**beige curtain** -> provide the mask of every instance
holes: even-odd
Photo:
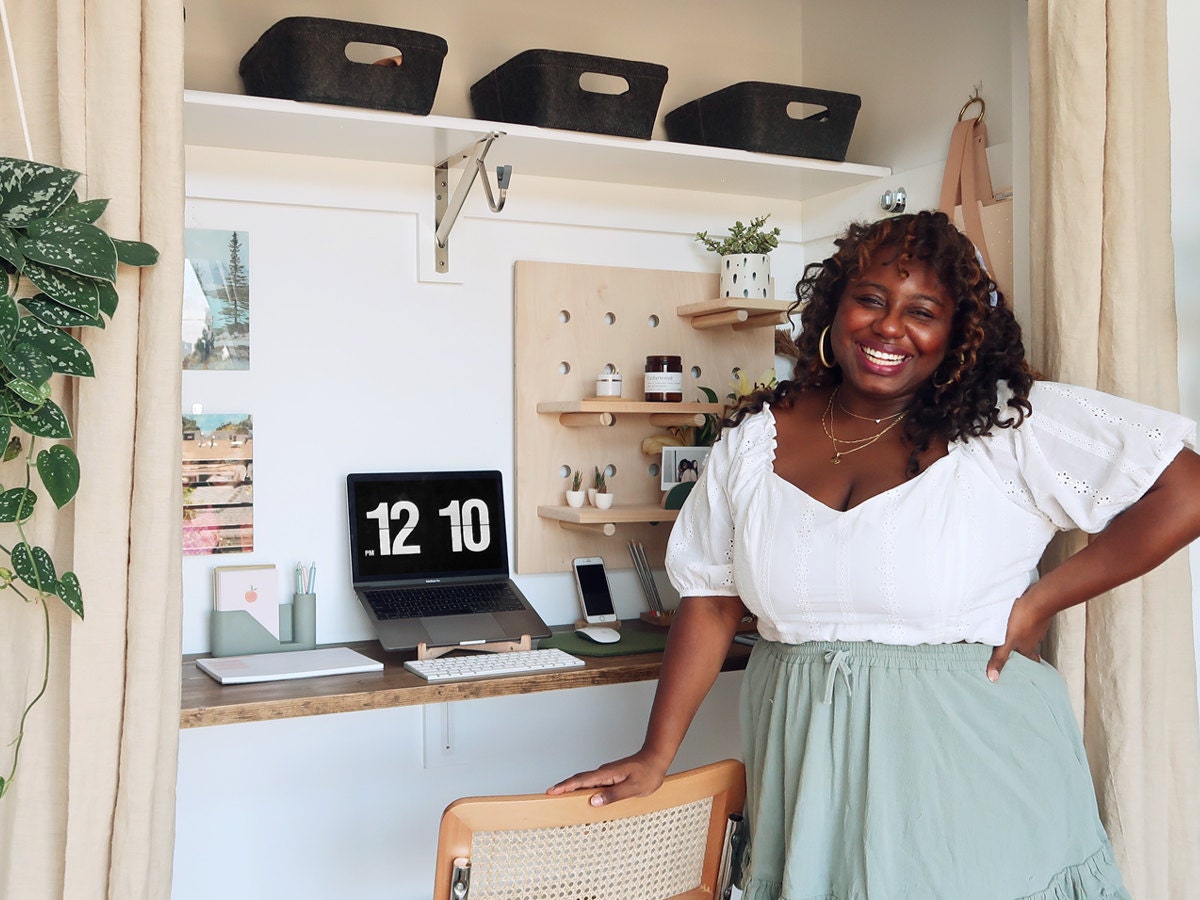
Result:
[[[37,535],[63,569],[70,563],[83,584],[86,619],[80,622],[53,601],[50,690],[28,720],[16,782],[0,805],[0,896],[24,900],[98,898],[161,900],[170,895],[178,718],[180,643],[180,340],[183,196],[182,124],[183,10],[178,0],[5,0],[36,159],[81,171],[80,196],[112,198],[102,223],[114,237],[145,240],[160,248],[160,265],[147,271],[122,270],[118,313],[106,331],[85,335],[98,377],[58,389],[73,418],[83,483],[75,502],[58,517],[39,509]],[[0,592],[0,744],[15,735],[16,715],[40,682],[42,660],[39,612]],[[26,156],[5,51],[0,45],[0,154]],[[2,753],[0,771],[7,773],[8,753]]]
[[[1031,284],[1040,367],[1050,378],[1093,387],[1166,408],[1178,408],[1178,382],[1170,212],[1170,163],[1165,0],[1029,0],[1031,156]],[[1132,896],[1146,900],[1195,896],[1200,879],[1200,817],[1196,813],[1200,756],[1189,568],[1185,552],[1144,578],[1058,617],[1048,652],[1070,683],[1080,713],[1103,816]]]

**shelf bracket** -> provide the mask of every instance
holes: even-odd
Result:
[[[497,193],[493,193],[484,161],[493,141],[505,132],[493,131],[481,138],[472,146],[441,161],[434,168],[435,217],[435,260],[437,273],[444,274],[449,271],[448,243],[450,234],[477,175],[482,175],[487,202],[490,209],[497,213],[503,209],[512,172],[512,165],[497,166]],[[465,162],[465,167],[451,195],[449,188],[449,167]]]

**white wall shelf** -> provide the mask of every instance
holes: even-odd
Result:
[[[184,141],[190,145],[433,166],[492,131],[503,132],[492,153],[497,163],[514,165],[514,176],[528,175],[795,200],[804,200],[890,176],[891,170],[886,167],[757,153],[655,140],[642,140],[434,115],[425,116],[239,95],[188,90],[184,92]]]

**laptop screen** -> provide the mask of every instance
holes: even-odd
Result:
[[[495,471],[351,474],[347,478],[352,573],[355,584],[388,581],[508,577],[508,566],[501,472]]]

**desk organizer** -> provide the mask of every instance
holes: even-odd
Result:
[[[472,85],[470,96],[475,115],[480,119],[646,139],[650,138],[667,75],[666,66],[577,53],[535,49],[517,55]],[[589,73],[623,78],[629,88],[619,95],[587,90],[581,86],[580,78]]]
[[[293,604],[279,604],[279,639],[276,638],[247,612],[242,610],[213,611],[211,622],[211,656],[218,657],[314,649],[316,645],[315,594],[294,594]]]
[[[448,48],[445,40],[439,36],[396,28],[317,17],[292,17],[281,20],[267,30],[242,58],[239,68],[247,93],[260,96],[361,107],[426,115],[430,112],[440,77],[442,64]],[[353,61],[346,56],[347,45],[358,42],[398,48],[402,57],[399,64],[371,65]]]
[[[857,95],[789,85],[758,82],[742,82],[689,102],[665,114],[664,123],[670,141],[775,154],[844,161],[861,102]],[[802,118],[794,118],[787,113],[792,102],[826,107],[822,111]]]

